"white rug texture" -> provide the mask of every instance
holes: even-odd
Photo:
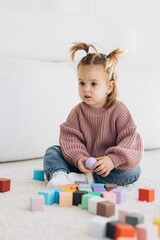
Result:
[[[42,182],[33,180],[33,169],[38,168],[43,169],[43,159],[36,159],[34,160],[22,161],[18,162],[4,163],[0,163],[0,178],[7,178],[11,179],[11,190],[8,192],[0,193],[0,240],[63,240],[61,239],[68,240],[85,240],[98,239],[89,236],[88,232],[90,220],[94,215],[85,210],[81,209],[81,205],[70,208],[62,208],[57,204],[46,206],[43,212],[32,212],[29,210],[30,200],[30,195],[37,194],[39,190],[46,189],[47,181]],[[127,206],[133,208],[138,212],[144,214],[145,219],[145,223],[152,223],[154,217],[160,217],[160,148],[159,150],[145,151],[141,164],[142,172],[140,179],[134,184],[125,187],[127,194],[127,203],[116,205],[116,215],[110,218],[110,220],[118,220],[118,209]],[[155,201],[150,203],[138,201],[138,188],[155,188]]]

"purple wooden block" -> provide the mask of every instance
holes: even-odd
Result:
[[[115,193],[116,193],[116,203],[118,204],[126,202],[126,191],[123,189],[112,189],[111,191]]]
[[[96,158],[90,157],[86,160],[85,164],[88,169],[92,169],[93,165],[97,162]]]
[[[78,190],[80,188],[91,188],[91,185],[89,184],[79,184],[78,186]]]
[[[100,187],[94,186],[92,188],[93,191],[106,192],[106,189],[104,187]]]

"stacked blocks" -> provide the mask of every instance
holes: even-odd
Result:
[[[73,203],[73,193],[71,192],[62,192],[64,191],[60,192],[59,197],[59,206],[62,207],[72,207]]]
[[[140,188],[142,189],[139,189],[139,201],[144,201],[151,202],[155,200],[155,190],[153,189],[146,189],[148,188],[144,189]]]
[[[5,192],[10,191],[10,187],[11,181],[12,180],[4,178],[0,178],[0,192]]]
[[[43,211],[44,209],[44,204],[45,200],[43,195],[32,195],[30,198],[30,210],[33,211]]]
[[[136,225],[144,222],[144,216],[142,214],[136,213],[130,213],[126,215],[125,222],[133,226],[137,226]]]
[[[44,170],[40,169],[34,169],[34,172],[33,179],[36,180],[40,181],[44,181]]]
[[[123,189],[112,189],[111,191],[115,193],[116,195],[116,203],[118,204],[127,202],[126,201],[126,191]]]
[[[153,224],[157,225],[158,227],[158,236],[160,236],[160,218],[154,218],[153,220]]]
[[[135,228],[132,226],[127,224],[121,225],[123,224],[117,224],[115,229],[114,238],[116,240],[120,238],[121,237],[134,238],[135,236]]]
[[[147,240],[151,240],[149,239],[156,240],[158,235],[158,230],[157,226],[149,224],[148,225],[146,224],[140,224],[136,225],[137,240],[142,240],[140,239]]]
[[[106,225],[107,227],[108,218],[100,216],[95,216],[92,218],[91,219],[89,223],[89,235],[95,237],[99,238],[103,238],[106,237],[107,228]]]
[[[101,201],[103,202],[98,202],[97,207],[97,215],[103,216],[105,217],[109,217],[115,215],[115,204],[111,202],[107,201]]]

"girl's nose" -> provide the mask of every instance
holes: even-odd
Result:
[[[91,90],[90,89],[89,85],[85,85],[85,86],[84,90],[87,91]]]

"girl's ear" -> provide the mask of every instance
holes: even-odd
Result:
[[[112,91],[115,85],[115,84],[114,80],[113,80],[109,81],[109,83],[107,85],[107,94],[110,94]]]

